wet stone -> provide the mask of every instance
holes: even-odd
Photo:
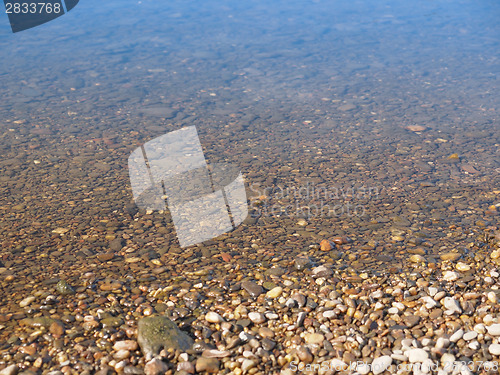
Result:
[[[109,317],[101,320],[101,324],[106,328],[107,327],[117,327],[123,324],[123,320],[121,318],[117,317]]]
[[[201,357],[197,359],[195,367],[196,368],[196,372],[200,372],[215,373],[219,372],[220,361],[218,359],[214,358],[209,358]]]
[[[268,276],[274,276],[279,277],[285,274],[286,270],[280,267],[273,267],[275,268],[271,268],[265,271],[264,274]]]
[[[175,323],[174,323],[167,318],[162,316],[155,317],[142,318],[138,323],[138,342],[144,355],[149,358],[159,354],[162,349],[177,349],[183,351],[190,349],[193,344],[193,340],[185,333],[180,330]]]
[[[65,280],[61,280],[57,283],[56,288],[56,290],[62,295],[67,295],[74,294],[76,293],[72,286],[68,284]]]
[[[155,358],[146,363],[144,370],[144,374],[147,375],[160,375],[165,374],[165,372],[169,369],[168,365],[159,359]]]
[[[311,263],[312,265],[310,258],[306,257],[298,257],[300,258],[296,258],[294,262],[294,266],[298,271],[302,271],[311,267]]]
[[[264,350],[269,351],[273,350],[276,345],[276,342],[268,338],[264,338],[261,343]]]
[[[241,287],[249,293],[251,297],[257,297],[264,292],[264,289],[259,285],[251,281],[245,281],[241,283]]]
[[[420,317],[415,315],[408,315],[410,316],[405,316],[402,318],[403,322],[407,327],[411,328],[418,324],[420,321]]]
[[[16,364],[13,364],[8,366],[2,370],[0,370],[0,375],[14,375],[18,374],[19,368]]]

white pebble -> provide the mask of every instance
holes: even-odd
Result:
[[[365,363],[361,361],[357,362],[356,362],[354,366],[357,374],[363,375],[367,375],[370,371],[370,367],[368,363]]]
[[[478,341],[476,340],[472,341],[468,344],[468,346],[469,348],[473,350],[478,350],[480,347],[480,345]]]
[[[382,356],[374,359],[371,365],[371,368],[374,375],[377,375],[383,373],[392,363],[393,359],[389,356],[385,355],[387,356]]]
[[[423,349],[418,348],[414,348],[406,351],[405,354],[407,356],[410,363],[421,363],[428,359],[428,353]]]
[[[210,311],[206,314],[205,319],[207,322],[214,323],[220,323],[224,321],[224,319],[218,313]]]
[[[428,309],[431,309],[437,306],[439,304],[433,298],[428,296],[425,296],[421,298],[424,303],[425,303],[425,307]]]
[[[382,297],[383,296],[383,292],[380,290],[378,290],[373,292],[370,295],[372,298],[377,299]]]
[[[478,334],[482,334],[486,333],[486,329],[484,324],[480,323],[474,326],[474,331],[478,333]]]
[[[429,296],[434,297],[438,291],[439,290],[435,287],[432,287],[432,286],[428,288],[428,290]]]
[[[11,365],[9,365],[9,366],[2,370],[0,370],[0,375],[12,375],[17,374],[19,369],[17,365],[15,364]]]
[[[494,318],[493,317],[491,314],[488,314],[483,317],[483,323],[487,324],[485,325],[491,325],[489,324],[493,323]]]
[[[490,354],[495,355],[500,355],[500,344],[491,344],[488,349]]]
[[[396,307],[392,307],[390,308],[389,308],[387,312],[389,313],[387,314],[398,314],[399,312],[399,311]]]
[[[444,353],[441,358],[441,363],[444,365],[448,363],[449,365],[454,362],[456,358],[455,357],[453,354],[449,353]],[[448,366],[448,367],[452,368],[449,366]]]
[[[459,304],[459,302],[452,297],[445,297],[443,301],[443,305],[446,309],[451,311],[454,313],[458,313],[458,314],[462,313],[462,310]]]
[[[493,303],[497,303],[498,301],[498,299],[496,293],[492,291],[490,291],[487,295],[488,301],[492,302]]]
[[[393,353],[391,356],[394,360],[402,362],[406,362],[408,359],[408,357],[406,355],[397,353]]]
[[[254,361],[250,359],[246,359],[242,362],[241,366],[241,370],[242,370],[244,374],[248,372],[251,368],[255,367],[256,364],[255,361]]]
[[[443,275],[443,279],[446,281],[454,281],[458,279],[460,275],[457,272],[453,271],[446,271]]]
[[[466,341],[469,341],[475,339],[477,337],[478,333],[474,331],[469,331],[463,335],[463,339]]]
[[[33,296],[28,296],[19,303],[20,307],[24,308],[24,307],[28,306],[31,302],[35,301],[36,298]]]
[[[458,262],[456,266],[457,270],[465,272],[470,270],[472,268],[467,264],[462,262]]]
[[[404,311],[406,307],[403,303],[399,302],[393,302],[392,306],[397,308],[398,310],[403,311]]]
[[[459,329],[451,335],[449,339],[451,343],[452,342],[456,342],[462,338],[464,334],[464,331],[461,329]]]
[[[424,347],[430,346],[430,345],[432,342],[433,341],[429,338],[428,337],[424,337],[421,342]]]
[[[500,324],[493,324],[491,325],[486,327],[487,330],[490,335],[495,336],[500,336]]]
[[[269,312],[265,314],[266,318],[270,320],[277,320],[279,317],[279,315],[275,313],[273,313]]]
[[[375,312],[376,311],[383,310],[385,306],[385,305],[378,301],[377,301],[374,307]]]
[[[436,349],[440,349],[448,347],[450,343],[450,340],[448,339],[443,337],[439,337],[436,342],[436,346],[435,344]]]
[[[338,315],[332,310],[328,310],[323,312],[323,317],[328,319],[333,318],[334,318]]]
[[[250,312],[249,314],[248,312],[248,317],[253,323],[258,324],[264,323],[266,320],[265,316],[263,314],[256,312]]]

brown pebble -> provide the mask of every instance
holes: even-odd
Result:
[[[49,331],[54,337],[58,338],[62,336],[64,334],[65,330],[63,325],[62,324],[62,323],[56,321],[52,323],[49,328]]]
[[[329,251],[333,249],[332,244],[331,242],[325,239],[326,240],[322,240],[320,244],[320,250],[325,251]]]

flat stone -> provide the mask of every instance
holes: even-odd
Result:
[[[405,127],[406,129],[415,132],[419,132],[424,131],[428,128],[426,126],[418,125],[409,125]]]
[[[312,272],[313,277],[317,278],[322,277],[330,277],[333,273],[331,269],[324,266],[318,266],[313,269]]]
[[[355,109],[356,107],[356,105],[349,103],[347,104],[345,104],[338,107],[338,110],[343,111],[350,111]]]
[[[478,333],[474,331],[469,331],[463,335],[463,339],[466,341],[469,341],[475,339],[478,335]]]
[[[403,322],[407,327],[411,328],[418,324],[419,323],[421,318],[418,316],[414,315],[410,315],[408,316],[403,316],[402,318]]]
[[[444,261],[448,260],[453,261],[454,261],[458,260],[461,256],[461,254],[460,253],[452,252],[448,252],[440,255],[440,259]]]
[[[37,299],[33,296],[29,296],[25,298],[19,303],[19,306],[23,308],[27,306]]]
[[[266,293],[266,297],[271,298],[276,298],[280,296],[282,294],[283,290],[282,288],[278,286],[270,290]]]
[[[172,118],[177,114],[178,110],[175,109],[170,107],[156,106],[152,107],[146,107],[142,108],[139,112],[149,116],[163,118],[168,119]]]
[[[118,351],[119,350],[124,350],[133,351],[137,350],[138,346],[138,343],[134,340],[125,340],[121,341],[118,341],[114,344],[113,349]]]
[[[145,375],[163,375],[169,369],[168,365],[159,359],[155,358],[151,360],[145,365],[144,372]]]
[[[268,338],[264,338],[261,342],[263,350],[269,351],[273,350],[276,345],[276,342]]]
[[[206,358],[222,358],[227,357],[231,355],[231,352],[226,350],[223,351],[214,349],[207,349],[202,352],[202,356]]]
[[[324,340],[324,336],[322,334],[316,333],[308,333],[304,335],[304,339],[306,343],[311,344],[322,344]]]
[[[251,297],[257,297],[264,292],[264,289],[259,285],[254,282],[250,281],[245,281],[241,283],[241,287],[246,291],[248,292]]]
[[[220,361],[218,359],[214,358],[207,358],[201,357],[197,359],[195,367],[196,368],[196,372],[202,372],[215,373],[219,372]]]
[[[184,351],[190,349],[194,341],[185,333],[180,330],[175,323],[163,316],[158,316],[154,317],[148,317],[140,319],[138,323],[138,342],[147,360],[159,354],[162,349],[174,349]]]

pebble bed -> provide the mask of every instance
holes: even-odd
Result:
[[[309,251],[313,256],[302,256],[285,263],[278,258],[267,267],[256,266],[250,271],[241,266],[237,256],[231,261],[197,267],[181,264],[178,276],[165,272],[167,262],[173,262],[172,254],[148,261],[138,257],[109,257],[99,264],[93,262],[77,267],[66,277],[48,277],[42,282],[32,281],[21,287],[20,275],[1,268],[2,288],[13,290],[10,300],[0,309],[0,374],[182,374],[201,373],[266,374],[276,373],[291,374],[300,369],[306,373],[315,373],[400,374],[427,374],[434,370],[441,374],[495,374],[500,360],[499,277],[498,268],[500,232],[491,230],[486,242],[480,245],[490,253],[482,261],[471,262],[444,253],[436,265],[410,261],[407,270],[383,275],[365,272],[355,273],[340,270],[331,263],[318,264],[314,259],[342,245],[338,238],[323,241]],[[118,277],[111,271],[118,266],[124,268],[124,277]]]
[[[146,22],[112,23],[116,5],[102,3],[89,29],[71,28],[42,44],[37,33],[23,35],[25,43],[4,43],[5,67],[0,115],[0,375],[119,374],[331,374],[497,374],[500,360],[500,277],[498,105],[496,55],[488,53],[497,31],[480,16],[480,32],[468,31],[458,18],[440,8],[407,9],[412,27],[393,26],[384,3],[369,11],[378,17],[377,27],[399,53],[385,61],[377,35],[372,35],[372,23],[349,8],[345,22],[332,24],[330,2],[313,2],[310,24],[288,22],[284,30],[264,8],[251,14],[255,22],[237,23],[234,38],[224,43],[220,14],[201,6],[204,22],[186,22],[150,8]],[[172,222],[167,213],[139,211],[133,202],[126,161],[133,150],[159,135],[196,124],[207,161],[235,164],[242,171],[248,188],[250,215],[235,231],[186,249],[179,248]],[[325,17],[323,32],[338,30],[335,35],[317,39],[316,11]],[[329,214],[299,210],[303,205],[344,209]],[[303,7],[294,4],[286,19],[293,20]],[[437,21],[432,14],[446,14],[447,21]],[[151,25],[175,26],[175,33]],[[136,8],[123,7],[134,19]],[[414,38],[429,29],[428,38]],[[201,5],[191,3],[193,15]],[[102,25],[111,24],[105,35]]]

